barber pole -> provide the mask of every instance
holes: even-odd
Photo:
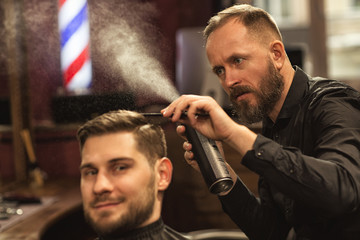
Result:
[[[90,32],[87,8],[87,0],[59,0],[59,14],[58,18],[59,22],[60,39],[61,47],[61,65],[64,83],[64,87],[68,90],[72,91],[89,89],[91,85],[92,75],[92,69],[90,55]]]

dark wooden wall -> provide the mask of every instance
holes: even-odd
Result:
[[[23,17],[24,30],[23,35],[25,42],[24,51],[26,51],[23,56],[27,59],[23,68],[28,74],[33,119],[35,124],[41,124],[52,119],[50,100],[57,92],[58,88],[62,86],[62,82],[60,68],[60,48],[57,29],[57,0],[35,0],[21,1],[19,0],[15,2],[23,2]],[[175,60],[176,56],[175,37],[177,29],[184,27],[204,26],[212,13],[212,1],[202,0],[197,1],[183,0],[136,0],[130,1],[138,4],[142,2],[147,3],[151,3],[157,9],[152,16],[147,16],[143,13],[145,23],[149,21],[157,28],[159,32],[154,32],[161,41],[162,45],[158,41],[158,48],[163,52],[163,56],[161,60],[165,67],[171,80],[175,82]],[[5,4],[2,4],[2,8],[0,12],[0,29],[3,37],[0,42],[0,47],[2,51],[0,58],[0,97],[8,97],[10,91],[8,82],[6,38],[7,34],[4,23],[5,17]],[[94,59],[94,89],[100,91],[111,91],[116,77],[112,75],[105,69],[98,69],[96,59]],[[93,5],[98,4],[97,1],[89,0],[89,9],[96,13],[89,15],[94,15],[92,20],[94,24],[92,35],[96,40],[96,35],[104,33],[98,31],[101,24],[107,24],[98,19],[101,17],[100,10],[97,6],[92,8]],[[132,15],[138,15],[137,20],[143,16],[134,9],[123,9],[115,6],[112,13],[114,18],[129,17]],[[94,58],[96,58],[98,49],[95,45],[100,45],[105,43],[93,42],[93,52]],[[106,2],[114,2],[114,6],[122,1],[112,1],[110,0]],[[12,29],[19,34],[21,29]],[[134,22],[134,26],[141,23]]]
[[[39,153],[39,161],[54,158],[54,154],[47,157],[47,150],[43,147],[46,141],[59,145],[59,149],[67,140],[60,140],[64,134],[53,128],[60,128],[53,121],[52,99],[57,95],[62,86],[62,78],[60,70],[60,53],[59,36],[57,28],[57,0],[18,0],[13,3],[5,0],[0,6],[0,31],[3,36],[0,40],[0,101],[9,103],[10,99],[10,83],[13,75],[9,73],[9,59],[19,64],[12,68],[24,77],[20,77],[19,84],[26,83],[29,108],[30,123],[37,133]],[[98,57],[102,54],[100,46],[106,44],[105,42],[94,42],[104,34],[101,30],[104,24],[113,24],[122,19],[129,19],[130,24],[137,25],[150,22],[152,29],[148,30],[144,29],[145,39],[150,39],[144,44],[153,44],[154,52],[158,52],[158,60],[164,65],[170,81],[175,82],[175,67],[176,55],[175,36],[177,29],[184,27],[203,26],[211,15],[212,9],[212,1],[202,0],[197,1],[183,0],[149,0],[121,1],[107,0],[107,7],[100,8],[101,4],[95,0],[89,0],[90,22],[94,24],[91,28],[91,34],[94,40],[92,49],[94,74],[93,90],[99,92],[109,92],[121,88],[122,84],[121,76],[109,72],[109,68],[102,65],[103,59]],[[8,129],[6,128],[0,134],[0,150],[5,150],[3,156],[13,156],[8,150],[12,147],[12,135],[7,133]],[[11,157],[6,157],[0,164],[0,172],[2,176],[8,177],[14,174]],[[12,114],[2,107],[0,111],[0,119],[7,118]],[[146,103],[152,104],[151,97],[140,95],[135,97],[139,103],[144,96]],[[149,4],[156,10],[139,9],[140,4]],[[17,49],[18,53],[15,57],[8,48],[9,44]],[[13,20],[14,26],[10,30],[7,24],[9,18]],[[9,17],[8,13],[11,6],[15,13]],[[158,104],[157,96],[153,96],[154,104]],[[105,19],[107,10],[111,14]],[[114,60],[109,58],[105,61],[110,62]],[[10,38],[10,33],[17,36]],[[71,151],[72,147],[63,151]],[[14,91],[13,96],[19,95]],[[11,42],[14,38],[17,42]],[[60,136],[54,136],[54,132]],[[62,173],[67,173],[59,170]]]

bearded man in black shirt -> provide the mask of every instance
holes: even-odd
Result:
[[[239,153],[239,161],[245,166],[259,175],[259,200],[247,189],[229,165],[229,170],[235,183],[231,190],[219,197],[224,210],[251,240],[271,239],[275,240],[290,239],[305,240],[338,239],[360,239],[360,93],[339,81],[310,77],[299,68],[292,65],[286,54],[279,29],[269,14],[261,9],[247,5],[234,5],[211,18],[204,32],[206,40],[206,52],[213,71],[218,77],[223,88],[227,92],[243,123],[263,122],[262,134],[256,134],[244,125],[237,123],[210,97],[190,95],[184,95],[174,101],[166,108],[162,110],[163,116],[189,125],[209,138],[227,143]],[[189,143],[184,142],[185,158],[193,167],[198,168]],[[184,136],[185,127],[181,125],[177,129],[179,135]],[[209,113],[209,118],[198,117],[199,111]],[[187,119],[180,118],[183,111],[187,111]]]

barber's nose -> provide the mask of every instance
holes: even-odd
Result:
[[[224,80],[225,85],[227,88],[231,88],[241,83],[241,81],[237,72],[237,71],[231,69],[231,68],[226,71],[225,82]]]
[[[95,194],[101,194],[105,192],[111,192],[113,189],[113,185],[111,179],[106,175],[108,174],[99,172],[97,175],[97,177],[94,185],[93,190]]]

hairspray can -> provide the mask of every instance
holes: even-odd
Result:
[[[215,141],[206,137],[189,126],[185,125],[186,129],[186,135],[188,140],[192,145],[192,149],[195,158],[199,166],[202,175],[208,187],[210,192],[214,194],[219,194],[227,191],[231,189],[233,183],[232,179],[221,154],[217,146]]]

